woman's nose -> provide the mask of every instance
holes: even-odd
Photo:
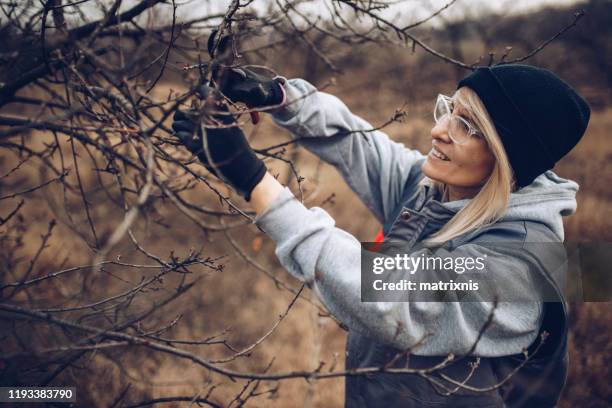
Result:
[[[452,142],[449,135],[449,120],[442,120],[438,121],[430,131],[431,137],[441,142],[448,143]]]

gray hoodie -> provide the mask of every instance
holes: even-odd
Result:
[[[264,213],[254,222],[276,242],[276,256],[291,275],[310,285],[332,314],[350,329],[403,351],[425,338],[413,354],[425,356],[439,356],[451,353],[464,354],[472,348],[492,308],[492,301],[460,302],[361,302],[361,243],[354,237],[336,226],[332,217],[320,207],[305,208],[286,187]],[[468,199],[441,203],[431,190],[420,185],[424,155],[393,141],[381,131],[360,132],[374,128],[369,123],[351,113],[339,99],[316,89],[305,80],[295,79],[286,82],[284,86],[290,105],[274,113],[275,121],[300,139],[301,145],[335,167],[344,179],[381,223],[392,223],[399,205],[409,222],[394,221],[385,239],[400,239],[414,247],[415,251],[431,251],[418,246],[421,240],[438,229],[466,204]],[[533,276],[528,271],[534,267],[533,259],[513,252],[486,248],[479,243],[500,238],[507,241],[526,242],[562,242],[564,238],[562,216],[575,212],[577,184],[548,171],[528,186],[512,194],[506,215],[493,225],[457,241],[456,251],[465,256],[479,256],[485,252],[496,267],[488,271],[495,284],[516,293],[534,292]],[[488,357],[504,356],[519,353],[536,339],[543,316],[542,302],[526,302],[500,302],[495,310],[493,323],[478,342],[473,355]]]

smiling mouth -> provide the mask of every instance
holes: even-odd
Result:
[[[451,160],[447,156],[437,149],[436,148],[435,146],[432,146],[432,150],[430,151],[430,155],[434,156],[434,157],[444,161],[449,161]]]

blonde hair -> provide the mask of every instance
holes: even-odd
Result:
[[[482,133],[495,159],[494,166],[491,173],[479,192],[436,233],[423,242],[428,246],[439,246],[456,237],[493,223],[500,219],[505,213],[511,194],[514,189],[514,175],[503,145],[492,121],[482,101],[474,91],[466,87],[461,87],[455,94],[454,98],[455,102],[461,105],[475,125]],[[443,200],[447,200],[449,189],[447,184],[426,178],[424,182],[441,191]]]

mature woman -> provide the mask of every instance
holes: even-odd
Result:
[[[362,302],[360,265],[363,254],[359,240],[335,226],[334,220],[322,208],[306,208],[268,172],[237,127],[204,127],[204,137],[194,118],[178,111],[173,126],[178,136],[215,174],[249,199],[258,215],[255,223],[276,242],[276,253],[281,263],[293,276],[310,284],[331,313],[349,328],[346,368],[393,366],[425,369],[441,363],[448,355],[468,356],[427,375],[382,373],[346,377],[346,407],[467,406],[554,406],[564,385],[567,366],[565,305],[560,287],[561,270],[546,260],[558,255],[530,249],[529,243],[562,243],[564,238],[562,216],[575,212],[577,184],[559,177],[549,170],[581,140],[591,114],[588,105],[571,87],[549,71],[521,64],[479,68],[459,82],[454,96],[438,96],[434,111],[435,126],[430,130],[432,149],[426,156],[397,143],[351,112],[337,97],[318,91],[304,80],[267,79],[245,69],[229,69],[217,83],[225,96],[253,107],[271,107],[274,120],[300,139],[301,145],[336,167],[353,190],[384,226],[385,241],[402,242],[409,255],[447,253],[463,257],[488,256],[487,281],[509,297],[495,306],[490,298],[462,302],[450,295],[445,302]],[[541,286],[546,285],[553,298],[541,296]],[[229,124],[234,119],[222,114],[219,121]],[[512,294],[521,294],[523,301],[512,301]],[[550,333],[542,346],[542,332]],[[409,359],[400,353],[410,349]],[[524,363],[525,349],[531,357]],[[467,364],[479,360],[476,368]]]

